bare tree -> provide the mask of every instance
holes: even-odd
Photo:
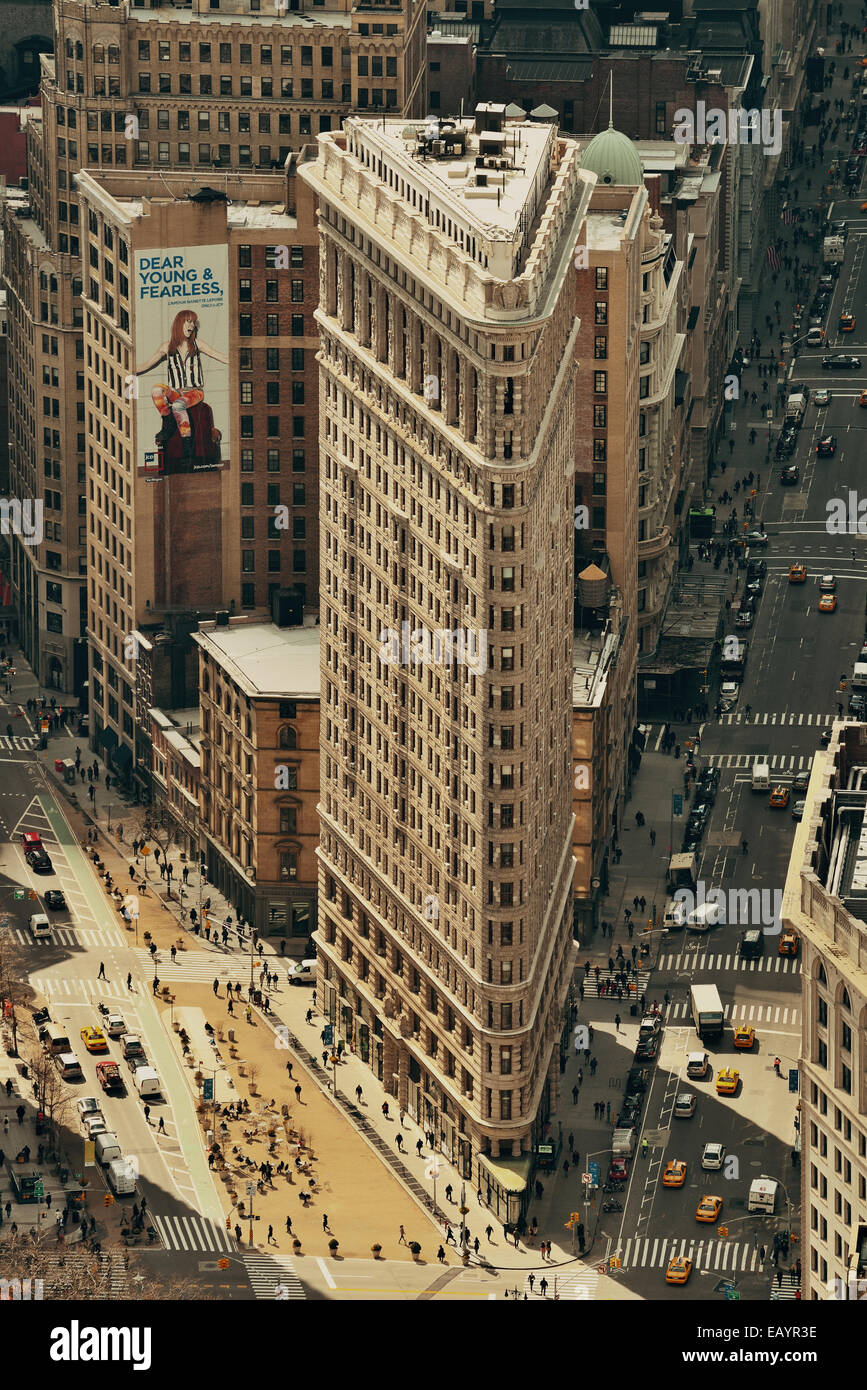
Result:
[[[20,1232],[10,1234],[0,1246],[0,1279],[7,1281],[3,1291],[7,1297],[28,1296],[48,1301],[77,1300],[88,1301],[136,1298],[149,1301],[178,1300],[195,1301],[206,1296],[191,1279],[170,1275],[163,1278],[141,1259],[138,1252],[123,1249],[97,1253],[85,1246],[59,1246],[47,1230],[34,1239]]]
[[[48,1119],[52,1140],[56,1139],[61,1125],[66,1125],[70,1112],[70,1099],[68,1090],[61,1078],[52,1058],[43,1050],[34,1053],[30,1066],[34,1082],[34,1091],[39,1107]]]
[[[33,996],[33,989],[21,978],[24,973],[18,952],[4,935],[0,933],[0,1011],[2,1015],[4,1034],[8,1026],[11,1031],[11,1056],[18,1056],[18,1039],[19,1025],[18,1010],[22,1010]]]

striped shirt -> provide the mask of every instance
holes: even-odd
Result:
[[[204,383],[199,352],[182,355],[178,351],[169,353],[167,357],[170,385],[175,391],[181,391],[193,388],[204,389]]]

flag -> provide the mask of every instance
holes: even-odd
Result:
[[[794,211],[787,208],[782,211],[781,218],[784,224],[789,225],[793,224],[797,218]]]
[[[768,247],[766,254],[766,260],[768,265],[772,271],[779,271],[781,267],[781,262],[780,257],[775,247],[772,245]]]

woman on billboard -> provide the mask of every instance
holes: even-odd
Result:
[[[162,427],[155,437],[157,446],[166,446],[177,428],[181,438],[184,464],[192,460],[195,451],[189,411],[204,401],[205,393],[201,358],[203,354],[224,365],[228,365],[228,357],[198,338],[199,320],[193,309],[179,311],[174,319],[169,338],[148,361],[136,368],[136,375],[143,375],[165,360],[169,381],[156,383],[151,392],[154,404],[163,418]]]

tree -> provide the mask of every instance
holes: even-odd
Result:
[[[56,1139],[60,1126],[66,1124],[70,1111],[70,1099],[67,1087],[61,1078],[53,1059],[43,1050],[34,1053],[30,1066],[38,1105],[48,1120],[52,1139]]]
[[[4,935],[0,933],[0,1007],[4,1028],[4,1039],[6,1027],[11,1028],[11,1044],[10,1055],[18,1057],[18,1031],[19,1025],[17,1010],[22,1009],[33,996],[33,989],[21,978],[24,973],[19,957],[20,953],[12,947]]]
[[[206,1296],[192,1280],[170,1274],[163,1277],[141,1258],[139,1252],[125,1249],[98,1254],[82,1246],[62,1246],[57,1243],[55,1234],[44,1229],[35,1239],[20,1232],[8,1235],[3,1244],[3,1275],[9,1280],[14,1269],[14,1281],[30,1281],[30,1297],[51,1301],[98,1301],[133,1298],[150,1301],[199,1300]],[[15,1289],[8,1291],[7,1296],[15,1297]],[[32,1283],[37,1280],[43,1281],[41,1287]],[[26,1284],[21,1293],[27,1293]]]

